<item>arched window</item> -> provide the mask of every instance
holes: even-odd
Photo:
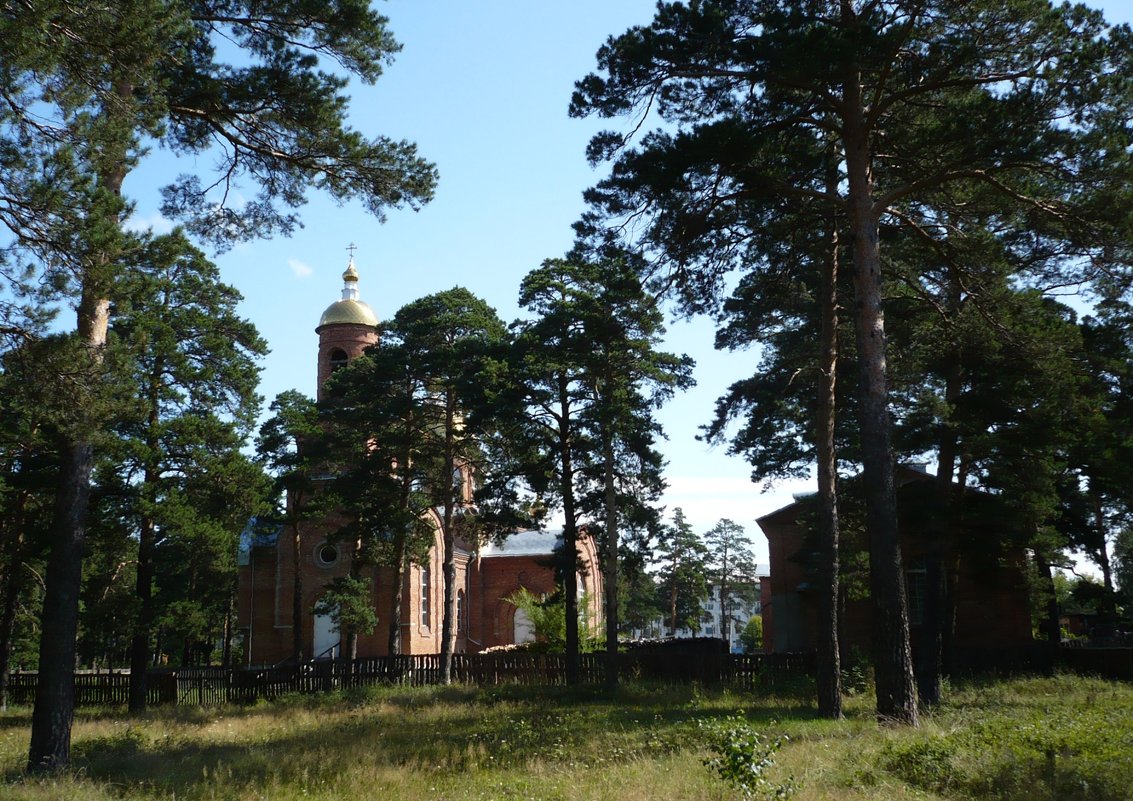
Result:
[[[465,634],[467,630],[467,621],[466,617],[467,613],[465,594],[463,590],[458,590],[456,602],[457,633],[461,635]]]
[[[517,608],[515,611],[513,621],[513,643],[518,645],[536,640],[533,621],[525,610]]]
[[[420,574],[420,625],[426,628],[430,627],[430,570],[429,566],[422,566]]]
[[[334,348],[330,354],[330,366],[332,372],[344,367],[347,363],[348,359],[347,353],[343,350],[339,348]]]

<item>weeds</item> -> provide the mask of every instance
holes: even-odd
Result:
[[[771,696],[701,687],[629,684],[612,696],[592,688],[365,688],[318,696],[290,696],[278,702],[248,707],[155,709],[135,721],[121,711],[83,712],[75,722],[73,773],[44,781],[21,776],[29,735],[26,709],[0,714],[0,797],[8,801],[206,801],[337,801],[344,798],[515,799],[590,801],[712,801],[793,797],[794,801],[869,801],[873,799],[926,798],[951,801],[1126,801],[1133,783],[1133,687],[1114,682],[1060,677],[968,683],[956,686],[918,730],[878,728],[868,691],[846,697],[846,721],[818,720],[811,705],[812,686],[780,681]]]
[[[772,782],[768,775],[774,764],[774,757],[787,739],[783,736],[769,738],[759,732],[739,714],[716,721],[708,722],[701,721],[699,725],[704,735],[711,755],[703,759],[703,764],[720,779],[739,792],[744,799],[786,799],[795,791],[795,783],[791,777],[782,783]]]

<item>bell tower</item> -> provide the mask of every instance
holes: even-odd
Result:
[[[358,283],[359,275],[353,259],[353,244],[349,264],[342,277],[344,283],[341,299],[331,304],[323,313],[315,331],[319,337],[317,398],[322,399],[324,383],[332,372],[363,353],[366,348],[378,342],[377,316],[369,305],[359,299]]]

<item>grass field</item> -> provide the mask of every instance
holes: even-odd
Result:
[[[1130,801],[1133,797],[1133,685],[1073,677],[1055,677],[966,684],[949,688],[947,703],[926,718],[919,730],[881,728],[874,722],[869,694],[850,697],[844,722],[816,719],[806,684],[772,693],[731,693],[695,687],[629,686],[612,698],[594,689],[530,688],[383,688],[321,696],[293,697],[252,707],[156,709],[139,721],[115,710],[83,714],[75,724],[72,773],[52,779],[26,779],[20,774],[27,753],[30,710],[17,709],[0,716],[0,798],[15,801],[130,799],[271,799],[453,799],[673,800],[706,801],[746,797],[703,764],[707,757],[744,757],[757,737],[787,737],[755,784],[753,797],[772,797],[777,788],[797,799],[957,799]]]

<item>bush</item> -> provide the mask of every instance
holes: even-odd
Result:
[[[792,778],[783,784],[774,783],[766,775],[774,764],[774,757],[786,738],[781,736],[770,739],[760,733],[739,715],[733,715],[718,721],[700,724],[713,755],[704,759],[703,764],[747,799],[786,799],[796,790]]]

